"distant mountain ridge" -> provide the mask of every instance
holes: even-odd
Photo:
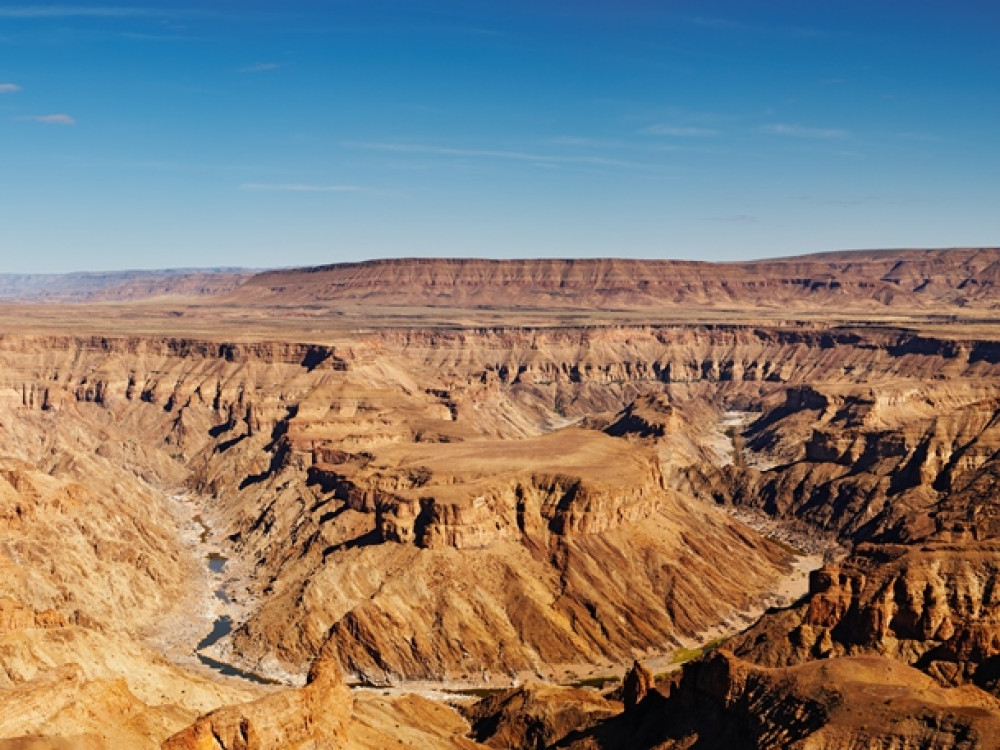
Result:
[[[850,251],[753,261],[716,263],[684,260],[649,260],[609,258],[504,260],[415,258],[380,260],[264,272],[251,278],[227,298],[231,301],[287,305],[310,304],[343,304],[396,306],[600,309],[771,307],[796,309],[837,305],[857,309],[912,308],[926,311],[959,308],[991,309],[1000,305],[1000,248],[964,248],[939,250]]]
[[[0,300],[51,302],[128,302],[167,296],[195,298],[226,305],[273,306],[351,306],[585,310],[724,309],[851,310],[857,312],[897,309],[934,313],[965,309],[985,311],[1000,308],[1000,248],[958,248],[952,249],[856,250],[737,262],[610,258],[554,259],[397,258],[262,271],[239,268],[182,269],[93,273],[0,275]]]
[[[222,267],[218,268],[194,269],[132,270],[103,272],[83,272],[60,274],[0,274],[0,300],[66,302],[101,301],[128,301],[165,295],[204,296],[230,291],[257,272],[252,269]]]

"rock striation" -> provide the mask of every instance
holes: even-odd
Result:
[[[332,305],[350,303],[366,305],[528,308],[581,308],[766,307],[792,309],[819,309],[826,305],[869,310],[889,307],[933,310],[975,307],[993,309],[1000,272],[1000,251],[993,247],[946,250],[865,251],[804,256],[739,263],[715,263],[663,260],[595,259],[560,260],[394,259],[265,272],[250,279],[228,299],[263,303]]]
[[[613,718],[620,713],[621,704],[604,699],[594,691],[532,683],[485,698],[464,711],[471,724],[471,736],[488,748],[545,748],[550,747],[572,734],[585,731],[605,720]]]

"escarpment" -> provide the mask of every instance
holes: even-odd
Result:
[[[772,399],[762,415],[750,423],[742,433],[744,466],[691,474],[691,487],[719,499],[760,508],[784,517],[796,517],[852,541],[915,542],[925,539],[978,541],[996,536],[994,499],[984,487],[997,472],[996,453],[1000,445],[1000,391],[995,380],[952,380],[938,383],[912,382],[859,387],[846,384],[790,389]]]
[[[712,576],[706,559],[732,547],[746,551],[745,565],[761,582],[781,573],[785,553],[756,536],[740,532],[724,515],[690,505],[663,486],[655,456],[596,431],[567,428],[535,438],[501,441],[480,438],[451,443],[389,443],[361,462],[338,464],[336,476],[327,470],[315,481],[313,511],[292,521],[268,509],[264,525],[296,524],[297,548],[283,557],[285,590],[277,593],[234,636],[235,649],[247,655],[277,637],[276,651],[290,662],[320,649],[340,659],[348,671],[372,681],[441,675],[465,679],[551,671],[552,665],[626,657],[628,648],[650,648],[694,632],[754,601],[740,587],[718,577],[709,585],[697,573]],[[256,531],[249,532],[248,543],[271,543]],[[601,570],[612,560],[617,578],[610,581]],[[298,633],[283,625],[289,620],[303,623]],[[442,637],[429,637],[438,622],[444,625]],[[286,483],[289,475],[278,473],[273,482]]]
[[[832,305],[863,310],[897,307],[924,309],[994,308],[1000,253],[995,247],[943,250],[864,251],[735,263],[607,258],[595,259],[536,259],[512,260],[404,258],[265,272],[249,279],[228,299],[252,300],[260,304],[348,304],[519,308],[590,308],[757,307],[783,307],[787,309],[819,309]]]

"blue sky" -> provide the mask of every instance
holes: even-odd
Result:
[[[268,268],[394,256],[565,257],[612,256],[729,260],[849,248],[1000,245],[1000,11],[992,1],[682,2],[567,0],[342,0],[335,2],[138,2],[118,5],[107,3],[0,4],[0,273],[235,265]]]

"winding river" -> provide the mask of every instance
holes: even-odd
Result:
[[[243,679],[259,684],[276,685],[280,682],[240,668],[207,655],[205,651],[230,634],[234,626],[233,616],[228,610],[232,610],[233,601],[227,591],[224,576],[228,558],[211,547],[210,540],[213,532],[201,513],[195,513],[190,519],[197,529],[196,553],[204,559],[213,596],[217,602],[217,606],[212,608],[214,613],[211,630],[201,638],[194,647],[194,654],[203,665],[224,676]],[[185,495],[175,495],[172,499],[179,503],[193,503],[192,497]]]

